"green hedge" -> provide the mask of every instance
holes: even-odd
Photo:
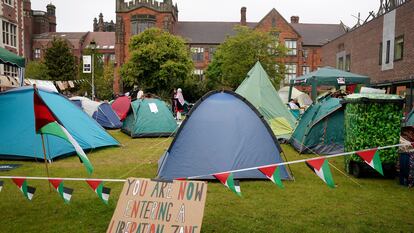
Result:
[[[398,144],[401,131],[402,105],[396,102],[391,102],[381,101],[376,103],[372,101],[368,102],[359,101],[354,101],[347,103],[345,113],[345,151],[355,151],[383,146]],[[396,162],[398,155],[398,148],[396,147],[379,151],[382,163],[388,163],[392,164]],[[346,158],[346,166],[351,161],[363,162],[358,155],[353,155]]]

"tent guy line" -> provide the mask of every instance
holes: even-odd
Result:
[[[369,151],[374,149],[381,150],[386,149],[403,146],[410,146],[410,145],[414,146],[414,142],[410,142],[410,143],[390,145],[381,147],[373,148],[357,151],[342,153],[333,155],[323,156],[306,159],[292,161],[279,163],[260,166],[223,172],[198,176],[188,177],[185,179],[197,179],[203,177],[216,175],[221,174],[230,173],[234,173],[254,170],[265,167],[278,166],[301,163],[308,161],[320,159],[324,159],[337,157],[355,154],[355,153]],[[126,179],[113,179],[107,178],[109,179],[87,178],[67,178],[45,177],[33,177],[11,176],[0,176],[0,179],[17,179],[21,178],[29,180],[54,180],[77,181],[91,181],[114,182],[126,182]]]

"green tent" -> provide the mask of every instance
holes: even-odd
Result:
[[[0,46],[0,63],[22,68],[25,67],[25,59],[11,52],[4,48],[1,48]]]
[[[127,134],[134,138],[139,137],[165,137],[172,136],[177,128],[177,124],[171,112],[168,108],[164,102],[158,99],[147,98],[137,100],[131,103],[131,109],[127,117],[123,122],[122,131]]]
[[[407,116],[406,126],[414,126],[414,108]]]
[[[266,72],[260,63],[258,61],[253,68],[248,73],[247,77],[237,89],[236,92],[248,100],[264,117],[266,119],[277,138],[282,138],[289,139],[294,129],[296,122],[297,121],[280,98],[277,92],[273,86]]]
[[[312,100],[315,100],[317,96],[317,86],[333,86],[338,87],[341,85],[364,84],[367,85],[371,82],[368,76],[361,75],[348,72],[330,67],[326,66],[315,71],[294,79],[291,79],[290,82],[291,89],[293,86],[301,85],[312,86]],[[291,95],[291,91],[290,89],[289,94],[289,98]]]
[[[341,99],[325,97],[310,106],[302,116],[291,138],[290,142],[295,149],[301,153],[332,154],[344,152],[344,110],[341,103],[340,104]]]

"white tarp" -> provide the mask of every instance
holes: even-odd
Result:
[[[310,106],[313,102],[311,98],[305,93],[300,91],[293,87],[292,90],[292,94],[291,98],[293,99],[297,99],[300,106]],[[278,93],[283,102],[287,104],[289,101],[288,97],[289,93],[289,86],[286,86],[277,91],[279,92]]]
[[[90,100],[90,99],[85,97],[81,97],[77,96],[78,97],[73,97],[69,99],[72,100],[76,100],[81,101],[82,108],[88,115],[92,117],[93,115],[98,109],[101,104],[101,103],[94,101]]]
[[[53,83],[52,81],[44,80],[43,80],[25,79],[25,84],[28,85],[32,86],[32,85],[36,84],[37,88],[40,88],[45,89],[49,91],[58,93],[58,91],[56,87]]]
[[[386,94],[386,90],[372,88],[366,87],[361,87],[360,93],[369,94]]]

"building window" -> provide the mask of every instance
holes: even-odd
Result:
[[[195,69],[194,71],[194,75],[198,76],[200,80],[200,81],[204,80],[204,71],[201,69]]]
[[[156,19],[154,15],[133,15],[131,18],[131,34],[134,35],[138,34],[144,31],[149,28],[155,27],[155,25]]]
[[[2,22],[3,36],[2,34],[4,44],[12,47],[16,47],[17,45],[17,26],[11,23],[4,21]]]
[[[200,47],[191,47],[191,52],[193,61],[200,62],[204,61],[204,48]]]
[[[13,77],[17,77],[18,75],[18,68],[16,67],[11,66],[7,65],[4,65],[4,75]]]
[[[4,0],[4,3],[8,5],[13,7],[14,6],[13,1],[14,0]]]
[[[386,53],[386,63],[387,65],[390,61],[390,50],[391,44],[390,42],[392,41],[388,40],[387,42]]]
[[[343,57],[339,57],[337,61],[337,69],[343,70],[344,68],[344,58]]]
[[[309,50],[308,49],[304,49],[303,52],[303,56],[306,60],[307,59],[309,54]]]
[[[403,59],[404,43],[404,38],[405,37],[401,36],[395,39],[394,59],[395,61]]]
[[[296,78],[297,70],[297,64],[293,63],[289,63],[291,64],[286,64],[285,67],[285,82],[288,83],[289,83],[290,80]]]
[[[34,53],[34,59],[40,59],[41,57],[41,49],[37,48],[35,48]]]
[[[310,71],[310,67],[308,66],[303,66],[302,69],[302,75],[305,75],[309,73]]]
[[[208,58],[210,62],[212,59],[213,59],[215,51],[216,51],[216,47],[210,47],[209,50]]]
[[[293,56],[297,55],[297,41],[295,40],[285,40],[285,47],[289,49],[287,53],[287,55],[289,55]]]
[[[345,64],[345,71],[350,72],[351,68],[351,55],[349,54],[346,55]]]
[[[381,42],[379,46],[379,65],[382,65],[382,57],[383,47],[383,43]]]

